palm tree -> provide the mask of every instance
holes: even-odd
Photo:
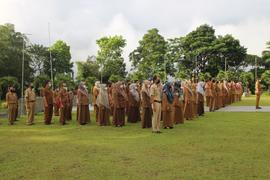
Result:
[[[267,45],[266,49],[268,50],[263,51],[262,54],[262,58],[264,61],[264,62],[266,69],[269,69],[270,67],[270,41],[269,41],[265,44]]]

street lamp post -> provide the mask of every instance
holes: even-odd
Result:
[[[24,96],[24,71],[25,55],[25,49],[24,36],[21,37],[23,37],[22,42],[22,70],[21,74],[22,72],[21,87],[21,107],[20,111],[21,109],[20,113],[22,116],[23,112]],[[33,35],[31,34],[22,34],[25,35]]]
[[[50,23],[48,23],[48,28],[49,42],[49,49],[50,63],[51,76],[52,88],[53,89],[54,89],[53,74],[52,65],[52,61],[51,46],[51,40],[50,27]]]

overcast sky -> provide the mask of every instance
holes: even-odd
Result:
[[[270,41],[270,0],[166,0],[0,0],[0,24],[9,23],[15,24],[16,30],[25,33],[31,33],[30,41],[48,46],[48,22],[50,22],[51,30],[51,42],[61,39],[65,41],[71,46],[72,61],[85,60],[88,55],[96,55],[97,51],[96,39],[106,35],[122,35],[127,41],[127,46],[124,51],[125,60],[129,68],[128,57],[128,53],[138,46],[138,41],[147,30],[151,28],[158,28],[160,32],[165,38],[169,38],[183,36],[201,24],[207,23],[214,27],[217,35],[231,34],[240,40],[241,44],[248,48],[248,53],[260,55],[264,49],[266,41]]]

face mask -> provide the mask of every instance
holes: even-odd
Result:
[[[86,89],[87,88],[86,85],[84,85],[82,86]]]
[[[120,85],[120,88],[124,88],[124,86],[122,85]]]
[[[63,88],[66,90],[69,88],[65,87]]]
[[[51,83],[50,84],[49,82],[48,87],[51,87]]]

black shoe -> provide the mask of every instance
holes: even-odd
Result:
[[[168,128],[173,129],[175,127],[170,127]]]
[[[155,132],[159,134],[163,132],[160,131]]]
[[[263,109],[260,107],[256,107],[256,109]]]

